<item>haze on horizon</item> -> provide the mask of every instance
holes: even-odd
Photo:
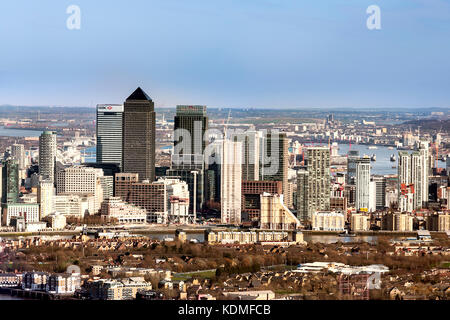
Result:
[[[124,2],[78,0],[62,1],[47,0],[35,1],[18,0],[0,5],[0,34],[3,49],[0,54],[0,105],[36,105],[93,106],[98,103],[121,103],[139,85],[155,100],[156,107],[170,107],[179,104],[201,104],[213,107],[266,108],[280,107],[284,109],[300,107],[331,108],[338,105],[346,108],[391,107],[396,108],[450,107],[450,60],[450,2],[443,0],[330,0],[318,2],[283,0],[134,0],[132,4]],[[381,30],[368,30],[366,26],[366,8],[373,3],[381,8]],[[67,6],[77,4],[81,10],[81,30],[66,29]]]

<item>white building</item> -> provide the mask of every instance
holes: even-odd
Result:
[[[312,230],[335,231],[344,231],[345,221],[345,217],[343,213],[335,212],[314,212],[312,215]]]
[[[241,194],[242,172],[242,142],[233,142],[229,140],[224,140],[222,144],[221,163],[221,219],[222,223],[231,224],[241,224]]]
[[[63,230],[66,226],[66,216],[59,213],[52,213],[43,219],[49,223],[49,227],[53,229],[54,230]]]
[[[426,187],[423,180],[424,176],[424,170],[428,172],[428,170],[424,167],[423,158],[419,152],[415,151],[410,154],[402,150],[398,155],[398,178],[399,200],[398,198],[400,212],[412,212],[423,207],[422,197],[424,192],[424,187],[428,192],[428,183]]]
[[[369,216],[363,214],[353,213],[350,220],[351,226],[351,230],[354,231],[368,231],[370,228],[370,220]]]
[[[46,287],[46,291],[51,293],[58,294],[73,294],[78,289],[80,289],[81,285],[81,280],[80,273],[62,273],[60,274],[53,274],[48,277]]]
[[[50,214],[54,212],[54,207],[53,209],[54,201],[54,194],[55,192],[53,182],[50,180],[43,180],[39,182],[39,184],[37,196],[37,200],[40,205],[40,219],[44,218]]]
[[[116,219],[120,223],[145,223],[146,221],[147,214],[146,210],[122,201],[120,197],[111,197],[103,202],[101,208],[101,212],[102,218],[107,219],[111,218]]]
[[[368,212],[370,207],[370,165],[371,165],[369,157],[365,157],[356,161],[356,193],[355,206],[357,211]]]
[[[91,215],[97,213],[103,200],[103,189],[101,184],[103,175],[103,170],[101,169],[81,166],[72,166],[58,172],[57,175],[57,195],[65,194],[76,195],[94,195],[95,201],[94,213],[90,212]]]
[[[40,221],[39,220],[39,204],[18,203],[16,204],[5,204],[3,208],[2,222],[4,226],[10,226],[10,221],[12,217],[24,217],[26,224]]]
[[[92,195],[87,195],[83,196],[77,195],[55,195],[54,200],[53,207],[55,211],[65,216],[77,218],[81,219],[86,215],[90,215],[94,214],[95,208],[95,197]]]

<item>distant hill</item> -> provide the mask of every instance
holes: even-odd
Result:
[[[404,123],[399,125],[399,126],[404,127],[411,127],[411,129],[415,129],[419,127],[419,125],[421,130],[428,130],[446,132],[450,132],[450,119],[441,120],[435,119],[430,119],[428,120],[413,120],[405,122]]]

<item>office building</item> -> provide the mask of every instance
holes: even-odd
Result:
[[[194,105],[178,105],[176,108],[176,115],[174,119],[174,133],[175,131],[174,152],[175,155],[187,155],[191,154],[199,155],[203,155],[207,142],[205,135],[206,130],[208,130],[208,118],[206,112],[206,106]]]
[[[19,203],[12,203],[3,205],[2,222],[3,226],[9,226],[10,222],[13,217],[23,217],[27,226],[30,223],[39,222],[39,204]]]
[[[145,223],[147,219],[147,214],[146,210],[125,202],[118,197],[111,197],[102,203],[101,210],[101,215],[103,219],[107,221],[115,219],[119,224],[126,223],[134,224],[141,223]]]
[[[67,217],[75,218],[79,220],[86,216],[96,214],[96,207],[95,196],[90,194],[86,195],[78,195],[70,194],[68,195],[55,195],[53,205],[54,211],[59,213]]]
[[[55,180],[55,169],[56,161],[57,141],[56,132],[48,131],[44,131],[39,138],[39,173],[43,179],[48,179],[54,182]]]
[[[103,171],[99,169],[80,166],[72,166],[58,172],[57,175],[57,187],[56,189],[57,195],[93,195],[95,199],[95,205],[94,214],[100,209],[101,203],[103,200],[103,189],[101,184],[101,180],[103,176]]]
[[[242,142],[235,142],[228,140],[224,140],[222,143],[221,166],[221,219],[222,223],[231,224],[241,224],[241,198],[242,176]]]
[[[17,160],[8,159],[0,166],[1,170],[1,203],[17,203],[19,196],[19,186],[20,182],[19,177],[19,165]]]
[[[122,134],[123,118],[124,106],[119,104],[97,104],[96,131],[97,140],[96,151],[96,162],[100,164],[117,164],[121,169],[122,165]]]
[[[146,180],[141,182],[131,183],[129,185],[130,190],[123,192],[128,194],[128,202],[138,207],[145,209],[147,213],[147,222],[163,224],[168,223],[192,223],[192,215],[189,214],[189,192],[187,183],[178,179],[168,178],[161,178],[154,182]]]
[[[139,173],[139,180],[146,180],[155,181],[155,119],[154,102],[141,88],[137,88],[126,100],[124,104],[122,151],[123,149],[123,171],[129,173]]]
[[[282,185],[281,181],[242,181],[241,194],[242,194],[241,205],[241,221],[251,221],[259,225],[260,220],[261,204],[261,194],[265,193],[282,195]]]

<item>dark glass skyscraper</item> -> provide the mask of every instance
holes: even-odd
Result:
[[[123,151],[123,172],[134,173],[138,173],[140,181],[145,180],[155,181],[155,119],[154,102],[141,88],[137,88],[126,100],[124,104],[122,149]]]

